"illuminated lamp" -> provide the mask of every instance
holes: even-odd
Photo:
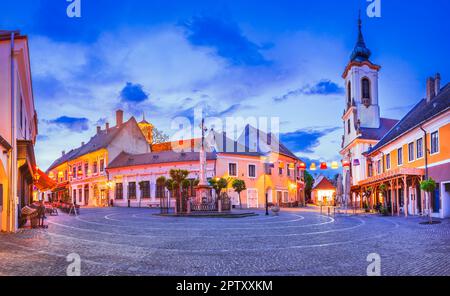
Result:
[[[282,162],[279,163],[279,168],[282,169],[284,168],[284,163]]]
[[[306,163],[302,162],[300,162],[299,167],[300,170],[306,170]]]
[[[83,175],[83,171],[81,170],[80,169],[77,173],[78,176],[82,176]]]
[[[310,167],[310,170],[313,171],[317,170],[317,167],[315,163],[312,163]]]
[[[295,170],[295,164],[294,163],[290,163],[289,165],[289,169],[291,170]]]
[[[327,170],[328,168],[328,166],[326,162],[322,162],[320,165],[320,169],[323,170]]]
[[[55,177],[54,173],[52,172],[50,172],[49,177],[52,179],[56,178]]]
[[[354,159],[353,162],[353,166],[360,166],[360,162],[359,159]]]
[[[62,178],[63,176],[63,172],[61,171],[59,172],[58,173],[58,178]]]
[[[345,168],[349,168],[350,166],[350,161],[346,160],[343,160],[342,162],[342,166]]]
[[[334,169],[338,169],[339,167],[339,166],[338,162],[334,161],[333,161],[331,165],[331,168]]]

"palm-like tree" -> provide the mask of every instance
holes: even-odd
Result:
[[[182,189],[184,184],[183,184],[189,174],[189,171],[185,170],[183,170],[177,169],[179,170],[172,169],[170,172],[171,179],[173,180],[175,184],[174,185],[178,192],[178,200],[181,210],[182,205],[181,203],[182,201]]]
[[[245,190],[246,190],[246,185],[244,180],[236,179],[235,179],[232,184],[233,189],[238,193],[239,199],[240,208],[242,209],[241,196],[241,192]]]
[[[437,185],[435,181],[431,178],[427,179],[429,180],[423,180],[420,184],[420,188],[424,191],[425,191],[427,195],[429,214],[429,223],[431,224],[433,223],[432,216],[432,208],[431,197],[431,193],[435,191]]]
[[[222,178],[214,178],[208,181],[211,187],[213,187],[214,190],[218,199],[220,199],[220,195],[223,190],[223,189],[227,188],[230,181],[230,179]]]

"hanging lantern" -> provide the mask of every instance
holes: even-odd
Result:
[[[327,170],[328,168],[328,166],[326,162],[322,162],[320,165],[320,169],[323,170]]]
[[[299,167],[300,170],[306,170],[306,163],[302,162],[300,162]]]
[[[316,171],[317,169],[317,167],[315,163],[312,163],[310,167],[311,172],[312,171]]]
[[[334,169],[338,169],[339,167],[339,165],[337,161],[333,161],[331,165],[331,168]]]
[[[345,168],[349,168],[350,166],[350,161],[348,160],[343,160],[342,162],[342,166]]]
[[[291,170],[295,170],[295,164],[294,163],[290,163],[289,165],[289,169]]]
[[[360,166],[360,162],[359,159],[354,159],[353,164],[353,166]]]
[[[62,178],[63,176],[63,172],[61,171],[59,172],[58,173],[58,178]]]
[[[284,168],[284,163],[282,162],[279,163],[279,168],[282,169]]]
[[[54,173],[52,172],[50,172],[49,177],[52,179],[56,178],[55,177]]]

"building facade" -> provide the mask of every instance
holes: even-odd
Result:
[[[109,183],[106,168],[111,162],[123,152],[135,154],[150,152],[150,146],[145,135],[143,133],[134,117],[125,122],[123,120],[123,111],[119,109],[116,113],[116,126],[111,127],[108,122],[103,129],[98,125],[97,132],[87,143],[82,143],[81,146],[68,152],[62,152],[62,156],[53,163],[47,171],[50,178],[57,181],[58,185],[54,188],[50,194],[50,200],[55,201],[76,202],[78,205],[99,207],[108,206],[108,202],[112,189]]]
[[[20,209],[31,203],[33,198],[33,180],[36,164],[34,153],[34,147],[38,131],[38,122],[34,102],[28,41],[27,36],[22,35],[17,31],[0,31],[0,155],[0,210],[1,214],[0,225],[1,231],[14,232],[19,228]]]
[[[439,74],[426,80],[426,98],[421,100],[400,121],[380,117],[378,94],[378,74],[381,68],[370,61],[371,51],[366,47],[361,28],[361,20],[359,20],[359,33],[357,43],[343,75],[346,85],[346,108],[343,115],[344,133],[341,154],[344,166],[343,181],[345,200],[353,206],[374,208],[382,206],[389,214],[420,215],[430,214],[442,218],[450,216],[450,163],[449,141],[450,137],[449,125],[450,117],[450,85],[441,88],[441,78]],[[420,182],[430,177],[438,183],[436,190],[428,197],[420,188]]]

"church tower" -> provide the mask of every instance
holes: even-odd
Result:
[[[143,115],[143,119],[142,121],[138,123],[139,128],[141,129],[146,138],[148,143],[151,145],[153,144],[153,134],[154,126],[150,123],[146,121],[145,116],[145,112]]]
[[[380,128],[380,108],[378,104],[378,74],[381,67],[370,62],[371,52],[367,47],[362,32],[362,24],[361,17],[359,17],[358,24],[358,38],[354,49],[351,55],[350,60],[342,76],[345,81],[346,96],[345,97],[345,109],[343,117],[345,131],[343,147],[345,147],[361,135],[361,128],[376,129]]]

